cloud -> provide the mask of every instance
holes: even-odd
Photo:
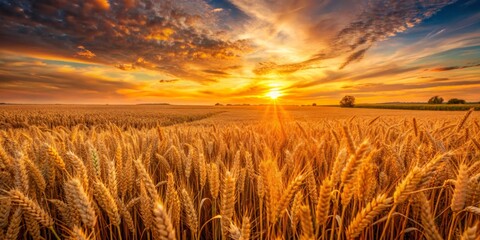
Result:
[[[95,57],[96,55],[94,53],[82,46],[78,46],[79,51],[76,54],[76,55],[90,59],[91,58]]]
[[[210,70],[206,69],[208,70],[201,70],[205,73],[207,73],[217,75],[228,75],[230,74],[224,71],[216,70]]]
[[[427,71],[438,72],[448,71],[462,69],[468,68],[479,67],[480,65],[480,64],[472,64],[470,65],[456,66],[440,67],[431,69],[427,69]]]
[[[43,102],[51,103],[56,102],[103,102],[111,99],[117,102],[126,101],[125,96],[119,92],[123,89],[137,89],[143,86],[141,83],[133,83],[121,80],[106,77],[102,74],[96,73],[97,69],[88,68],[82,69],[59,65],[51,65],[29,60],[31,59],[20,60],[0,58],[0,99],[3,102]]]
[[[159,80],[159,83],[170,83],[177,82],[181,79],[163,79]]]
[[[114,66],[117,67],[117,68],[122,70],[127,71],[135,70],[136,68],[137,67],[133,64],[118,64]]]
[[[348,56],[348,57],[345,62],[341,65],[339,69],[342,69],[352,62],[356,61],[360,61],[364,56],[366,52],[370,47],[368,47],[363,49],[362,49],[355,52]]]
[[[411,28],[428,18],[444,7],[455,2],[457,0],[416,0],[396,1],[376,0],[369,3],[360,14],[345,27],[338,30],[337,34],[329,41],[328,46],[307,60],[295,63],[285,64],[275,64],[269,63],[268,67],[263,63],[259,64],[256,69],[256,74],[263,74],[271,72],[282,71],[286,68],[291,72],[305,69],[305,66],[316,64],[323,60],[335,58],[345,54],[349,54],[347,58],[340,67],[341,70],[351,63],[362,59],[368,49],[378,42],[383,41]]]
[[[200,65],[210,69],[216,69],[222,62],[231,65],[238,64],[239,59],[251,49],[249,41],[240,39],[225,39],[219,33],[223,30],[215,14],[215,9],[202,0],[178,1],[129,0],[125,1],[92,0],[88,1],[75,0],[69,1],[44,1],[24,0],[22,1],[10,1],[0,4],[0,43],[3,48],[13,46],[22,52],[36,47],[40,51],[64,57],[82,58],[91,62],[111,65],[123,70],[133,70],[141,68],[157,71],[188,80],[207,83],[213,81],[200,71],[193,71],[191,65]],[[138,63],[139,58],[144,60]]]

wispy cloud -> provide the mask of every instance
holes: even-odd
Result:
[[[434,72],[439,72],[455,70],[469,68],[476,67],[480,67],[480,62],[479,64],[475,64],[459,66],[454,66],[440,67],[429,69],[426,70]]]

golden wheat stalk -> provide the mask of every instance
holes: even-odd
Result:
[[[369,147],[370,145],[368,141],[364,141],[359,147],[355,153],[355,154],[351,156],[345,167],[342,172],[341,179],[343,184],[348,184],[352,182],[356,173],[360,167],[363,161],[363,156],[369,151]]]
[[[173,173],[167,173],[167,183],[166,198],[167,198],[166,202],[170,209],[170,214],[172,221],[175,226],[178,226],[180,222],[181,209],[181,205],[180,198],[177,191],[175,186],[175,182]]]
[[[39,224],[36,219],[31,216],[32,215],[25,214],[24,217],[25,223],[27,230],[30,234],[33,239],[35,240],[39,239],[37,240],[43,239],[41,236],[41,230]]]
[[[301,215],[300,208],[303,203],[303,199],[304,197],[301,191],[298,191],[294,198],[291,209],[291,221],[293,233],[297,231],[297,226],[300,221],[300,213]]]
[[[77,175],[81,180],[84,188],[87,189],[89,185],[89,182],[88,173],[83,161],[75,154],[73,152],[69,151],[68,153],[67,151],[67,157],[69,158],[70,162],[72,165],[74,170]]]
[[[415,191],[417,190],[418,186],[421,182],[422,181],[424,172],[420,168],[416,167],[414,167],[403,180],[399,183],[395,189],[394,196],[393,194],[394,203],[398,205],[406,201],[409,195]]]
[[[468,119],[469,117],[473,112],[475,108],[470,108],[468,112],[466,113],[458,124],[456,128],[457,132],[461,130],[461,129],[464,125]]]
[[[25,162],[24,158],[27,157],[22,154],[19,155],[22,155],[15,158],[14,159],[14,181],[15,187],[22,191],[23,192],[28,193],[29,191],[29,176],[26,169]]]
[[[0,169],[5,169],[10,167],[13,161],[12,159],[7,153],[1,144],[0,145]]]
[[[351,154],[355,154],[356,150],[356,148],[352,137],[349,130],[348,126],[344,125],[343,127],[343,131],[345,139],[346,139],[348,152]]]
[[[173,228],[171,220],[166,211],[166,210],[161,202],[157,202],[153,211],[154,219],[154,229],[155,239],[164,240],[172,240],[176,239],[175,234],[174,228]]]
[[[40,170],[31,160],[27,159],[25,159],[26,166],[27,166],[30,173],[30,175],[34,181],[35,185],[37,186],[39,191],[41,192],[45,191],[46,186],[46,182]]]
[[[12,207],[10,198],[0,198],[0,228],[4,228],[8,226],[9,224],[9,218]]]
[[[5,235],[5,240],[17,240],[20,231],[22,218],[22,210],[21,208],[17,208],[12,216],[6,232]]]
[[[71,231],[68,239],[71,240],[88,240],[90,239],[86,233],[85,233],[83,229],[77,226],[74,226]]]
[[[113,225],[118,226],[120,225],[121,220],[116,203],[114,198],[109,191],[102,182],[97,181],[93,185],[93,189],[94,195],[97,201],[100,206],[107,214],[110,220]]]
[[[300,208],[301,210],[300,218],[302,231],[302,239],[312,239],[314,238],[314,234],[313,223],[311,214],[310,207],[305,205]]]
[[[152,228],[153,224],[153,206],[154,202],[153,201],[148,194],[143,181],[142,179],[140,182],[140,215],[143,221],[144,226],[147,230]]]
[[[66,166],[64,161],[62,157],[59,154],[55,148],[50,145],[47,145],[46,148],[46,152],[49,157],[55,164],[55,165],[61,169],[65,169]]]
[[[212,196],[213,199],[216,199],[218,196],[220,187],[219,172],[218,167],[215,163],[211,163],[208,175],[209,184],[210,192]]]
[[[80,218],[83,224],[89,228],[93,228],[96,222],[96,218],[95,211],[93,208],[90,196],[86,193],[82,185],[80,180],[77,178],[73,178],[65,183],[64,186],[65,193],[68,204],[72,207],[75,212]]]
[[[151,198],[158,199],[158,194],[154,183],[150,175],[145,168],[144,164],[142,163],[140,158],[138,159],[133,161],[140,177],[143,181],[145,185],[145,187]]]
[[[468,175],[468,166],[464,164],[461,164],[458,171],[457,177],[455,181],[455,188],[452,199],[451,203],[451,207],[452,211],[456,212],[461,211],[464,207],[467,199],[468,189],[468,185],[469,179],[467,173]]]
[[[435,223],[435,219],[433,213],[432,215],[430,204],[426,197],[424,193],[420,193],[415,196],[416,200],[417,198],[417,203],[419,206],[421,221],[423,225],[425,233],[425,237],[429,240],[439,240],[443,239],[439,232],[437,227]]]
[[[67,226],[72,227],[79,224],[80,222],[80,218],[76,216],[66,203],[60,200],[56,199],[50,199],[49,202],[53,203],[53,204],[56,208],[64,222]]]
[[[199,170],[199,182],[202,189],[206,184],[207,176],[207,165],[205,161],[205,158],[203,154],[199,154],[198,164]]]
[[[278,206],[276,209],[275,217],[274,219],[281,217],[281,214],[286,210],[290,203],[294,195],[298,190],[301,186],[306,176],[302,175],[298,175],[293,181],[291,181],[287,188],[278,202]]]
[[[319,201],[316,207],[316,223],[317,225],[321,225],[325,223],[327,219],[330,206],[330,198],[333,187],[331,178],[327,178],[322,181],[322,184],[320,188],[320,194]]]
[[[248,216],[244,216],[242,220],[242,225],[240,233],[241,233],[240,236],[239,240],[250,240],[251,230],[251,224],[250,219]]]
[[[416,118],[413,118],[413,127],[415,136],[418,137],[418,128]]]
[[[347,228],[346,233],[347,239],[353,239],[359,236],[366,227],[372,223],[374,218],[390,207],[390,205],[393,199],[391,198],[387,198],[383,193],[375,198],[369,203],[368,203],[366,207],[361,210],[349,224]]]
[[[224,236],[227,236],[231,221],[234,213],[235,197],[235,185],[236,181],[232,173],[228,171],[227,171],[226,175],[224,179],[224,186],[222,192],[221,206],[222,224],[222,229]]]
[[[132,216],[125,205],[121,200],[117,198],[116,201],[117,206],[119,211],[119,213],[123,219],[123,222],[126,223],[126,224],[128,228],[131,232],[135,232],[136,228]]]
[[[190,196],[190,195],[186,189],[182,189],[181,193],[183,205],[184,205],[184,210],[186,214],[186,223],[194,235],[198,232],[198,227],[199,223],[198,220],[198,216],[192,200]]]
[[[315,172],[310,163],[307,163],[307,165],[306,170],[307,170],[309,174],[307,174],[306,178],[306,182],[308,193],[308,195],[314,206],[315,205],[318,203],[318,191],[317,184],[315,178]],[[278,212],[281,209],[277,209]]]
[[[20,191],[16,189],[13,189],[9,191],[9,195],[11,199],[12,203],[13,203],[21,207],[25,214],[27,214],[33,218],[45,227],[49,228],[53,226],[54,225],[54,221],[52,217],[35,202],[26,196]]]

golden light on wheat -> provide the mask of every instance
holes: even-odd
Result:
[[[477,116],[470,111],[466,114],[441,117],[389,116],[366,116],[329,118],[301,121],[282,117],[287,110],[272,106],[271,112],[282,123],[275,127],[271,121],[245,121],[232,125],[223,118],[220,110],[205,110],[187,115],[183,109],[164,115],[154,113],[153,108],[140,108],[118,112],[116,108],[88,107],[74,110],[45,107],[41,112],[25,107],[4,108],[0,110],[0,239],[151,239],[444,239],[478,239],[480,227],[480,127]]]

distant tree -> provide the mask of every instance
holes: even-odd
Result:
[[[343,107],[354,107],[355,103],[355,98],[356,97],[352,96],[346,95],[348,96],[344,96],[340,102],[340,106]]]
[[[451,98],[453,99],[448,100],[447,104],[465,104],[466,102],[465,100],[456,98]]]
[[[317,104],[315,103],[313,103],[312,106],[317,106]]]
[[[224,106],[220,103],[216,103],[215,106]]]
[[[428,104],[441,104],[445,101],[444,100],[443,98],[438,96],[433,96],[435,97],[431,97],[428,101]]]

